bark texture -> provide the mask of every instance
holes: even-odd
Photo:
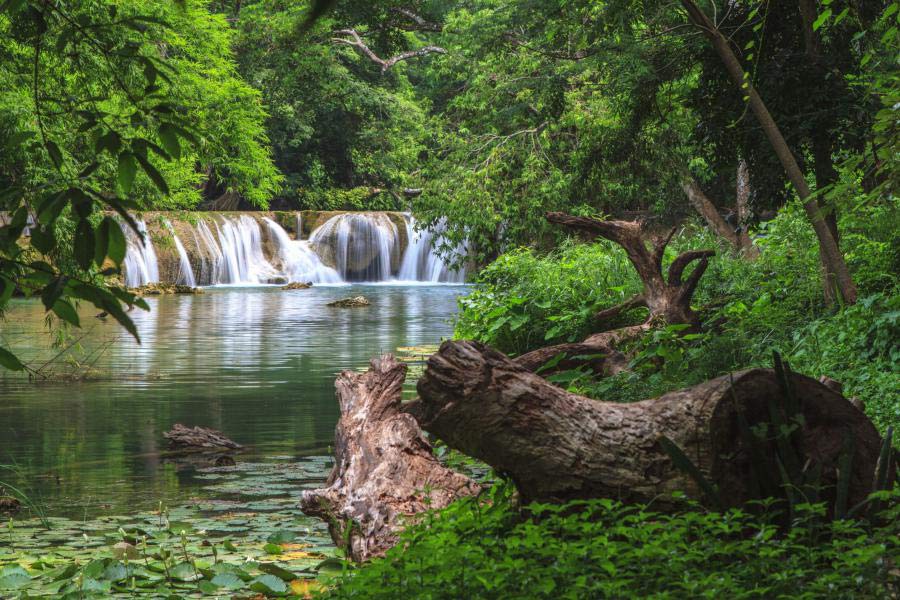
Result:
[[[607,221],[552,212],[545,215],[549,221],[577,231],[590,238],[601,237],[611,240],[622,247],[644,284],[643,292],[621,304],[604,310],[595,315],[597,321],[606,321],[634,307],[646,307],[650,313],[642,324],[597,333],[578,343],[563,344],[542,348],[520,356],[516,362],[530,370],[536,370],[561,353],[565,353],[567,357],[590,356],[596,371],[613,374],[626,369],[628,360],[615,348],[618,344],[640,336],[658,323],[699,325],[698,317],[691,307],[691,299],[714,251],[710,250],[688,251],[676,257],[669,267],[667,276],[663,275],[662,263],[665,249],[675,230],[670,230],[666,235],[653,237],[647,234],[641,221]],[[698,263],[689,274],[685,275],[686,268],[694,262]],[[645,240],[652,237],[650,248]]]
[[[706,195],[694,179],[690,177],[683,178],[682,188],[691,204],[694,208],[704,219],[713,231],[728,242],[737,249],[741,249],[741,242],[735,229],[728,224],[723,217],[719,214],[718,210],[712,202]]]
[[[445,467],[434,457],[431,446],[414,418],[404,412],[401,395],[407,368],[390,354],[373,360],[367,373],[343,371],[334,383],[342,415],[335,431],[335,464],[326,482],[326,488],[303,492],[300,505],[304,513],[321,518],[328,523],[332,538],[337,545],[346,549],[353,560],[362,561],[381,555],[396,543],[398,534],[409,519],[426,510],[442,508],[460,497],[477,494],[480,487],[469,478]]]
[[[422,426],[458,450],[482,460],[512,477],[525,500],[546,501],[606,497],[665,506],[673,491],[682,490],[699,499],[701,493],[695,481],[676,467],[659,444],[660,435],[673,440],[719,489],[726,506],[737,506],[754,497],[751,473],[751,450],[743,444],[738,414],[742,414],[751,425],[768,420],[769,400],[780,394],[777,377],[771,369],[757,369],[740,372],[653,399],[629,404],[602,402],[571,394],[535,375],[501,353],[476,342],[445,342],[430,360],[418,385],[419,399],[409,408]],[[866,416],[837,392],[806,376],[791,375],[805,423],[802,430],[802,455],[822,466],[823,484],[833,483],[845,433],[852,432],[855,445],[851,474],[850,502],[860,502],[869,493],[880,446],[879,434]]]

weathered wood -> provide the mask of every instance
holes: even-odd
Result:
[[[581,233],[589,238],[602,237],[614,242],[623,248],[644,285],[643,292],[619,305],[601,311],[595,316],[598,321],[606,320],[633,308],[646,306],[649,315],[641,324],[593,334],[581,342],[544,347],[520,356],[517,360],[522,367],[535,371],[559,354],[565,353],[567,360],[560,365],[566,367],[577,361],[571,357],[591,356],[590,362],[595,370],[607,374],[614,374],[627,368],[628,360],[618,349],[618,345],[640,336],[657,324],[689,324],[692,329],[699,327],[699,318],[690,305],[692,298],[714,252],[710,250],[697,250],[685,252],[675,258],[664,277],[662,263],[666,247],[675,233],[674,228],[662,236],[652,236],[645,231],[644,223],[640,221],[607,221],[555,212],[545,215],[549,221]],[[696,261],[696,267],[684,278],[685,268]]]
[[[389,354],[371,361],[370,369],[365,373],[343,371],[335,382],[341,415],[335,434],[335,464],[326,482],[326,488],[303,492],[300,505],[304,513],[322,518],[328,523],[332,538],[337,545],[346,548],[353,560],[362,561],[381,555],[396,543],[398,534],[409,519],[426,510],[442,508],[458,498],[478,493],[480,487],[469,478],[445,467],[433,455],[432,448],[414,418],[404,412],[401,396],[407,367]]]
[[[197,426],[193,428],[187,427],[181,424],[175,424],[171,430],[162,434],[169,442],[169,451],[200,452],[209,452],[239,450],[244,447],[225,436],[222,432],[207,428]]]
[[[676,443],[719,488],[726,504],[733,507],[753,498],[750,449],[742,440],[738,416],[741,412],[751,425],[769,420],[769,401],[781,394],[774,370],[754,369],[720,377],[687,389],[669,393],[657,398],[629,404],[598,401],[572,394],[547,382],[501,353],[476,342],[445,342],[430,360],[418,385],[419,399],[409,408],[424,429],[437,435],[449,445],[511,476],[525,500],[560,501],[576,498],[606,497],[665,506],[673,491],[681,490],[700,498],[697,482],[676,468],[658,441],[664,435]],[[868,418],[843,396],[811,378],[792,373],[792,381],[805,422],[802,431],[802,454],[812,460],[811,468],[821,463],[823,485],[834,485],[837,462],[846,432],[851,432],[855,441],[850,488],[850,503],[862,501],[870,491],[881,438]]]

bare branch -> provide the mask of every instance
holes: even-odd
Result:
[[[389,9],[390,11],[400,15],[413,22],[416,26],[406,26],[401,28],[411,31],[420,31],[441,32],[443,28],[442,24],[427,20],[411,10],[404,8],[394,7]]]
[[[716,253],[712,250],[695,250],[683,253],[674,259],[669,268],[668,275],[668,282],[670,286],[678,286],[682,285],[682,275],[687,265],[696,260],[703,259],[707,259]]]
[[[383,59],[376,55],[364,42],[358,32],[354,29],[343,29],[335,32],[335,34],[343,36],[349,36],[350,40],[345,37],[335,37],[331,40],[337,44],[343,44],[357,48],[371,60],[380,66],[382,74],[401,61],[423,56],[433,53],[446,54],[446,50],[437,46],[426,46],[422,48],[405,52],[387,59]]]
[[[598,321],[604,321],[616,316],[621,313],[636,307],[646,307],[647,303],[643,294],[639,294],[619,304],[600,311],[594,315],[594,319]]]

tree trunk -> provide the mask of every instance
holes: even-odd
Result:
[[[815,230],[821,250],[825,276],[824,287],[833,286],[845,303],[851,304],[856,302],[857,291],[845,261],[816,201],[795,158],[761,98],[752,83],[746,76],[741,64],[732,50],[727,39],[693,0],[680,0],[688,13],[689,20],[705,34],[722,60],[729,76],[747,98],[751,109],[756,117],[804,205],[805,211]]]
[[[718,235],[729,242],[736,249],[741,249],[741,242],[734,228],[730,226],[720,214],[715,206],[692,177],[684,177],[682,183],[682,188],[694,208],[706,221],[712,230]]]
[[[334,382],[342,415],[335,431],[335,464],[326,482],[326,488],[303,492],[300,505],[305,514],[325,519],[335,544],[346,549],[353,560],[362,561],[381,555],[396,543],[400,531],[410,518],[426,510],[443,508],[456,499],[478,493],[480,487],[470,479],[443,466],[433,455],[432,448],[413,417],[403,412],[401,396],[407,368],[389,354],[371,361],[370,369],[365,373],[343,371]]]
[[[658,323],[687,324],[694,328],[699,327],[699,319],[691,307],[691,299],[714,251],[710,250],[687,251],[675,258],[669,267],[667,279],[663,274],[662,265],[665,249],[675,230],[652,239],[652,248],[648,248],[643,223],[627,221],[607,221],[552,212],[545,215],[548,220],[584,234],[589,238],[600,237],[611,240],[622,247],[644,284],[643,292],[621,304],[604,310],[594,315],[597,321],[602,322],[627,310],[642,306],[648,309],[649,315],[642,324],[596,333],[579,343],[550,346],[527,353],[517,359],[520,365],[530,370],[536,370],[558,355],[565,354],[568,361],[576,357],[585,357],[599,373],[614,374],[627,368],[627,359],[615,348],[619,344],[638,337]],[[685,269],[696,260],[698,265],[684,278]],[[563,362],[560,366],[567,367],[571,362]]]
[[[746,161],[741,159],[738,164],[736,183],[736,210],[738,217],[739,231],[738,233],[739,243],[745,257],[752,260],[759,257],[759,248],[755,246],[748,232],[748,227],[751,219],[750,214],[749,202],[750,192],[749,169]]]
[[[513,479],[524,500],[557,502],[571,499],[605,497],[631,502],[653,502],[656,507],[665,507],[674,491],[684,491],[698,499],[702,493],[696,481],[675,466],[660,444],[661,435],[673,440],[718,489],[724,506],[737,506],[759,496],[754,487],[754,468],[779,473],[775,465],[754,463],[751,444],[745,444],[738,416],[742,414],[750,425],[768,421],[770,402],[781,395],[776,375],[771,369],[755,369],[728,375],[650,400],[628,404],[596,401],[567,392],[524,368],[501,353],[474,341],[445,342],[430,360],[418,385],[419,399],[408,408],[423,427],[462,452],[482,460]],[[803,416],[800,455],[810,459],[810,468],[822,467],[822,483],[832,486],[845,435],[852,434],[855,441],[849,493],[851,505],[864,499],[870,491],[880,448],[879,435],[867,417],[841,395],[807,376],[789,375]],[[774,445],[763,455],[770,464],[775,453]]]

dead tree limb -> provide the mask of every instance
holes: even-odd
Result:
[[[351,46],[357,48],[372,61],[380,66],[382,73],[384,73],[399,62],[413,58],[425,56],[432,53],[445,54],[448,52],[443,48],[429,45],[418,49],[405,52],[386,59],[382,59],[369,48],[360,35],[355,29],[344,29],[334,32],[337,35],[348,37],[333,37],[332,41],[337,44],[341,44]]]
[[[595,369],[608,375],[626,369],[627,361],[615,345],[638,337],[658,323],[687,324],[694,328],[699,327],[699,319],[691,307],[691,300],[714,252],[710,249],[685,252],[674,260],[668,270],[668,279],[663,274],[662,264],[665,250],[676,230],[672,229],[662,235],[648,236],[641,221],[608,221],[554,212],[545,215],[549,221],[579,232],[591,239],[601,237],[612,241],[623,248],[643,283],[643,292],[619,305],[611,307],[597,313],[597,320],[606,320],[637,307],[646,307],[650,313],[642,324],[595,334],[578,343],[545,347],[522,355],[516,361],[528,370],[536,370],[561,353],[565,353],[567,357],[588,356]],[[692,262],[697,264],[685,278],[685,270]]]
[[[445,467],[434,457],[431,446],[413,417],[403,412],[401,395],[407,367],[389,354],[372,360],[370,368],[366,373],[343,371],[334,382],[342,415],[335,431],[335,464],[326,482],[326,488],[303,492],[300,504],[304,513],[326,520],[334,543],[346,549],[355,561],[363,561],[382,554],[396,543],[398,533],[409,519],[426,510],[442,508],[458,498],[476,494],[480,487],[469,478]]]
[[[418,386],[419,399],[409,407],[423,428],[442,438],[447,444],[511,476],[525,500],[548,501],[601,497],[665,506],[673,491],[684,491],[699,500],[698,483],[675,466],[658,441],[664,435],[676,443],[717,487],[726,506],[737,506],[755,497],[752,469],[770,469],[777,474],[776,464],[755,464],[757,446],[743,440],[739,414],[751,425],[770,421],[769,401],[780,397],[781,389],[773,369],[754,369],[719,378],[657,398],[629,404],[598,401],[567,392],[526,369],[499,352],[473,341],[445,342],[430,359]],[[850,503],[860,502],[870,493],[881,441],[870,420],[840,394],[813,379],[797,374],[790,375],[803,419],[799,454],[810,460],[810,468],[821,469],[825,496],[833,491],[845,436],[855,439],[850,484]],[[774,463],[775,441],[764,459]]]

